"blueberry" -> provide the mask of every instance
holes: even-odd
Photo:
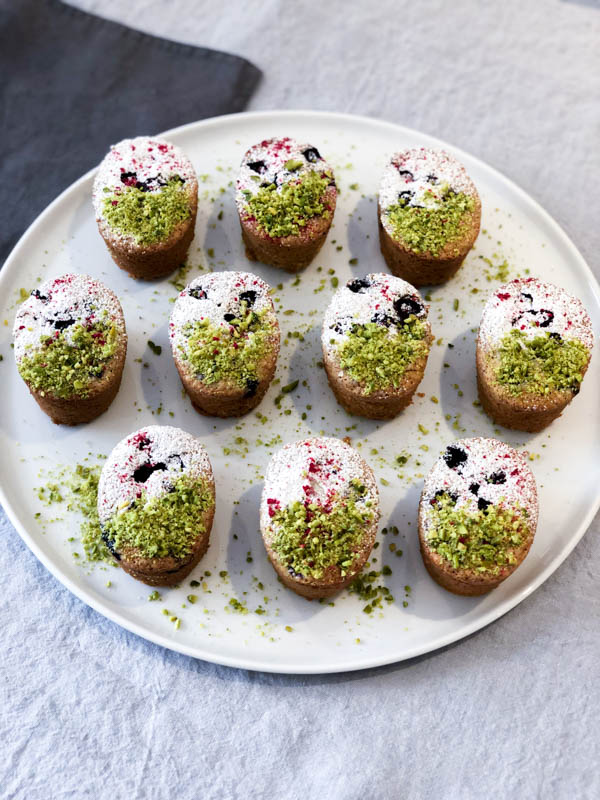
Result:
[[[154,464],[147,462],[136,469],[133,474],[134,480],[139,483],[145,483],[155,471],[163,471],[167,469],[166,465],[161,462]]]
[[[401,322],[403,322],[412,315],[417,316],[421,316],[424,312],[424,307],[416,298],[406,295],[396,299],[393,304],[394,309]]]
[[[31,291],[31,296],[35,297],[39,300],[44,303],[48,302],[49,298],[46,296],[41,294],[39,290],[35,289]]]
[[[408,206],[413,198],[414,198],[415,192],[411,190],[404,190],[398,194],[398,199],[401,206],[404,207]]]
[[[248,162],[247,165],[251,170],[259,174],[263,174],[267,168],[265,162],[262,160],[252,162]]]
[[[55,329],[60,331],[64,330],[69,327],[75,323],[75,319],[71,318],[64,320],[53,320],[51,324],[52,324]]]
[[[495,485],[504,484],[506,481],[506,475],[504,471],[500,470],[487,477],[487,482]]]
[[[116,559],[120,561],[121,557],[114,547],[114,544],[105,531],[104,528],[101,528],[101,535],[104,542],[109,550]]]
[[[562,341],[562,338],[560,334],[556,332],[551,332],[549,335],[550,337],[558,341]]]
[[[574,396],[578,394],[580,391],[580,385],[576,383],[569,388]]]
[[[414,180],[414,176],[412,172],[408,170],[403,169],[399,169],[398,171],[400,176],[404,177],[411,181]]]
[[[396,319],[387,314],[380,312],[376,312],[371,319],[371,322],[388,328],[392,325],[396,324]]]
[[[246,302],[248,307],[252,307],[256,301],[257,293],[255,290],[246,290],[239,295],[240,302]]]
[[[438,182],[438,178],[434,175],[429,173],[426,177],[427,182],[435,186]]]
[[[478,498],[478,509],[484,511],[492,504],[491,502],[483,498]]]
[[[544,318],[539,324],[540,328],[548,327],[554,319],[554,313],[550,310],[545,309],[541,309],[533,313],[539,314],[544,316]]]
[[[472,483],[469,487],[470,492],[475,495],[477,496],[480,485],[479,483]]]
[[[228,312],[223,315],[226,322],[231,322],[236,319],[236,315]]]
[[[121,174],[120,179],[122,183],[126,183],[131,182],[132,178],[134,181],[137,177],[137,173],[135,172],[124,172],[122,173]]]
[[[255,396],[257,389],[259,385],[259,381],[255,379],[247,379],[246,384],[246,391],[243,398],[250,398]]]
[[[303,155],[308,162],[314,163],[321,159],[320,153],[315,147],[310,147],[303,151]]]
[[[458,495],[456,493],[445,490],[436,490],[434,497],[447,497],[454,503],[456,503],[458,499]]]
[[[343,335],[349,327],[348,322],[348,318],[342,318],[344,319],[337,320],[335,324],[330,328],[340,335]]]
[[[521,297],[527,298],[530,302],[533,302],[533,298],[531,294],[525,292],[521,292]]]
[[[368,279],[364,278],[359,278],[349,281],[347,284],[347,288],[351,291],[355,293],[361,293],[372,285]]]
[[[138,440],[137,447],[137,449],[141,451],[142,450],[150,445],[150,441],[148,437],[144,436]]]
[[[456,469],[462,465],[468,459],[467,453],[461,448],[452,445],[447,447],[444,457],[445,462],[450,469]]]
[[[183,471],[184,467],[183,461],[180,455],[176,454],[172,454],[174,455],[169,456],[167,460],[169,468],[177,467],[181,471]]]
[[[200,286],[196,286],[189,289],[188,291],[188,295],[196,299],[207,299],[207,295],[204,289],[203,290]]]

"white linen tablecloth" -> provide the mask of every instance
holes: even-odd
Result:
[[[337,676],[291,677],[252,673],[210,665],[161,649],[119,628],[78,601],[37,562],[0,511],[3,646],[0,652],[1,729],[4,755],[0,760],[0,796],[10,798],[287,798],[357,799],[370,798],[600,798],[600,537],[599,517],[571,556],[537,592],[492,626],[450,647],[400,665]],[[501,3],[388,0],[367,3],[210,0],[72,0],[74,5],[158,35],[239,53],[249,58],[266,73],[249,109],[305,108],[354,112],[400,123],[443,138],[496,166],[534,196],[564,227],[598,275],[600,244],[600,6],[595,1],[507,0]]]

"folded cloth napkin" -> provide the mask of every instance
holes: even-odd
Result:
[[[150,36],[89,14],[55,0],[0,0],[0,113],[3,120],[3,155],[0,161],[0,266],[23,231],[54,197],[79,176],[99,162],[112,143],[129,136],[151,134],[194,120],[243,110],[262,73],[245,59],[218,51],[194,47]]]

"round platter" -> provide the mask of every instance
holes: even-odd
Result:
[[[0,277],[2,380],[0,403],[0,499],[22,539],[46,567],[79,598],[121,626],[162,646],[216,663],[272,672],[313,673],[353,670],[399,661],[439,648],[482,628],[522,601],[553,573],[581,538],[599,506],[600,420],[597,410],[600,381],[600,356],[594,356],[580,394],[559,420],[543,433],[532,435],[496,428],[476,405],[475,336],[485,298],[504,280],[526,274],[555,282],[581,298],[592,318],[597,336],[600,328],[600,290],[582,256],[550,216],[518,187],[484,163],[433,138],[399,126],[365,118],[317,112],[267,112],[227,116],[188,125],[164,134],[188,153],[200,177],[198,222],[186,272],[157,283],[134,281],[114,265],[98,233],[91,202],[92,170],[59,196],[29,228],[5,264]],[[347,415],[335,402],[320,364],[320,323],[335,285],[368,272],[387,271],[378,244],[375,192],[385,161],[395,150],[419,145],[445,147],[463,162],[480,191],[483,206],[482,233],[455,279],[429,292],[430,319],[436,339],[416,401],[394,421],[379,423]],[[128,433],[149,423],[178,425],[202,439],[209,453],[216,477],[217,509],[209,552],[180,588],[160,590],[160,600],[148,601],[151,590],[112,566],[83,562],[79,518],[57,503],[47,508],[37,490],[62,468],[96,461]],[[380,531],[369,569],[381,573],[373,582],[388,589],[394,600],[365,613],[366,600],[345,591],[331,603],[308,602],[282,587],[266,557],[258,529],[258,508],[265,466],[273,452],[288,441],[320,434],[349,438],[375,470],[383,503]],[[492,593],[481,598],[457,598],[437,586],[425,572],[418,550],[416,516],[423,475],[452,439],[475,435],[494,436],[529,452],[540,493],[540,522],[531,552],[517,572]],[[65,271],[84,272],[102,280],[117,293],[123,305],[129,336],[129,350],[121,390],[108,412],[88,426],[56,427],[38,408],[16,370],[10,345],[12,322],[23,292]],[[257,411],[241,419],[218,420],[198,415],[183,392],[169,349],[167,325],[179,281],[187,282],[205,270],[253,270],[273,287],[283,340],[276,379]],[[234,201],[235,176],[245,149],[263,138],[284,135],[314,144],[333,165],[341,193],[329,239],[313,263],[298,277],[246,261]],[[148,340],[163,348],[159,356]],[[297,387],[277,398],[297,380]]]

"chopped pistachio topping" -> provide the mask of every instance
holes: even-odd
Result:
[[[31,387],[43,394],[47,392],[59,398],[67,398],[75,396],[86,397],[91,383],[102,377],[106,365],[117,350],[118,342],[118,333],[116,325],[101,321],[88,328],[78,323],[67,329],[69,338],[62,331],[56,337],[42,336],[40,340],[42,347],[21,359],[18,365],[20,375]]]
[[[447,243],[459,239],[464,230],[466,213],[474,210],[475,204],[474,198],[464,193],[455,193],[446,186],[442,191],[442,202],[436,205],[414,206],[400,203],[390,206],[386,212],[392,225],[393,237],[404,244],[415,253],[429,253],[433,256],[437,256]]]
[[[126,548],[134,548],[143,558],[160,558],[170,556],[181,560],[192,554],[193,546],[198,537],[206,531],[202,523],[202,515],[213,505],[214,501],[212,493],[203,481],[183,475],[175,484],[172,491],[160,496],[147,499],[144,494],[129,507],[106,522],[103,527],[105,536],[111,543],[115,551],[120,553]]]
[[[374,391],[391,387],[398,388],[407,368],[417,359],[426,356],[429,348],[426,337],[427,331],[426,325],[415,317],[411,316],[398,326],[395,333],[390,329],[376,323],[355,324],[337,349],[341,367],[354,380],[364,386],[365,395]]]
[[[190,217],[191,213],[189,197],[182,179],[178,177],[173,177],[157,192],[143,191],[134,186],[127,186],[107,195],[103,200],[102,215],[111,228],[124,235],[133,237],[139,245],[150,245],[167,239],[179,223]]]
[[[355,482],[348,498],[337,497],[325,508],[316,503],[304,503],[297,501],[278,511],[273,518],[274,535],[271,546],[281,562],[296,574],[317,579],[321,579],[330,567],[337,567],[343,577],[351,570],[365,533],[365,529],[373,518],[373,511],[365,504],[356,504],[365,491],[365,487]]]
[[[334,176],[329,172],[324,172],[324,177],[314,171],[310,170],[299,176],[297,180],[286,183],[278,189],[274,184],[260,188],[256,195],[246,191],[247,204],[245,210],[249,217],[255,219],[259,228],[271,237],[284,237],[299,234],[311,219],[317,216],[329,218],[330,212],[324,201],[324,194]]]
[[[532,339],[527,339],[523,331],[513,329],[502,337],[498,351],[499,363],[496,370],[496,380],[515,396],[525,393],[546,394],[558,390],[578,391],[589,357],[589,351],[582,342],[576,339],[567,340],[545,333]]]
[[[429,527],[426,537],[428,546],[457,569],[466,569],[481,573],[497,574],[501,567],[512,565],[516,563],[514,552],[530,535],[527,523],[528,511],[518,506],[511,509],[496,505],[489,505],[483,511],[474,507],[456,507],[455,501],[447,494],[437,496],[429,512]]]
[[[100,525],[97,508],[98,485],[100,473],[100,465],[90,467],[77,464],[68,485],[71,492],[71,498],[69,504],[69,509],[77,510],[83,515],[84,519],[80,526],[80,538],[87,560],[91,562],[104,561],[114,563],[113,558],[102,538],[102,531]]]
[[[187,339],[186,345],[181,347],[183,360],[188,362],[195,376],[206,384],[212,384],[222,381],[227,381],[241,387],[247,387],[248,383],[259,380],[258,369],[261,362],[272,352],[274,345],[273,338],[274,330],[273,325],[267,318],[269,310],[265,309],[257,313],[248,309],[244,301],[240,317],[230,321],[227,327],[217,326],[207,320],[196,321],[185,326],[184,333]]]

